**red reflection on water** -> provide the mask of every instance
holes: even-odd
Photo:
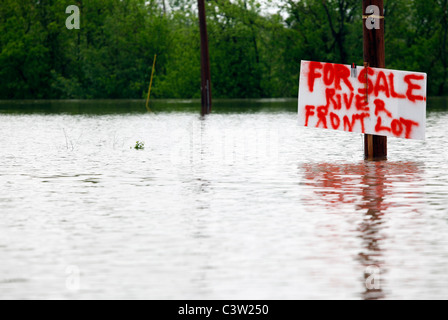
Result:
[[[383,212],[389,207],[390,203],[387,204],[382,201],[375,202],[363,201],[359,202],[364,198],[372,198],[381,200],[393,191],[390,186],[396,183],[414,183],[421,180],[420,175],[422,170],[420,164],[415,162],[363,162],[352,164],[320,163],[303,164],[302,167],[304,169],[305,185],[311,187],[320,200],[330,204],[332,208],[340,204],[359,204],[359,209],[376,208],[374,209]],[[411,190],[409,194],[414,193]]]
[[[422,198],[420,189],[416,188],[421,180],[422,165],[415,162],[384,162],[364,162],[353,164],[319,163],[301,165],[304,171],[305,185],[312,188],[317,199],[309,199],[313,206],[323,204],[332,213],[340,213],[339,206],[353,203],[355,211],[364,211],[364,217],[357,227],[358,234],[362,241],[362,246],[357,258],[363,269],[363,285],[366,289],[361,293],[362,298],[369,300],[386,298],[383,289],[385,283],[379,276],[378,284],[371,280],[375,275],[374,270],[378,271],[378,275],[384,274],[385,266],[382,256],[381,241],[387,241],[382,233],[384,223],[383,218],[388,209],[395,206],[409,207],[413,205],[402,201],[398,203],[391,200],[393,195],[399,195],[398,199],[415,198]],[[368,287],[367,283],[374,285]]]

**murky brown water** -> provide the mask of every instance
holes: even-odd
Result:
[[[389,139],[389,160],[385,162],[363,162],[362,135],[317,130],[298,127],[295,112],[215,113],[204,120],[194,113],[75,115],[30,113],[0,113],[0,299],[119,299],[388,299],[447,299],[448,293],[448,147],[447,133],[448,111],[428,113],[426,142]],[[134,150],[136,140],[145,142],[145,150]]]

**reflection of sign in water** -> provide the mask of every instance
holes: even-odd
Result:
[[[419,162],[376,162],[369,164],[362,162],[351,164],[323,163],[307,163],[302,166],[304,173],[305,185],[313,190],[316,197],[305,200],[314,204],[319,201],[333,209],[338,206],[344,204],[356,204],[357,210],[372,209],[376,212],[385,212],[390,206],[407,208],[412,206],[412,202],[421,198],[420,193],[416,193],[421,185],[421,168]],[[394,192],[407,199],[395,204],[388,201],[381,200],[391,196],[393,188],[397,189]]]
[[[299,123],[304,126],[396,137],[410,139],[425,140],[426,112],[426,74],[375,68],[351,67],[347,65],[302,61],[301,69],[299,95]]]
[[[384,231],[387,220],[384,215],[393,216],[399,213],[413,214],[418,213],[418,209],[424,201],[422,195],[422,165],[417,162],[365,162],[352,164],[324,163],[307,163],[302,165],[304,176],[304,185],[312,190],[314,194],[308,198],[303,198],[304,202],[309,204],[308,208],[319,210],[319,205],[327,208],[329,213],[345,217],[350,210],[363,211],[363,218],[359,220],[356,228],[357,238],[362,239],[360,251],[356,258],[361,263],[363,291],[361,293],[362,298],[368,300],[384,299],[385,295],[384,290],[383,275],[387,273],[383,252],[384,244],[389,241]],[[353,209],[345,205],[351,205]],[[350,219],[350,225],[354,221]]]

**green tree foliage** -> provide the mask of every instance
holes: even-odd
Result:
[[[158,54],[153,87],[153,96],[159,98],[200,98],[200,46],[196,0],[0,0],[0,99],[83,98],[143,98],[147,92],[154,54]],[[207,0],[206,5],[213,89],[213,96],[219,98],[289,97],[297,95],[300,60],[308,60],[362,64],[362,0],[278,0],[278,13],[266,9],[272,6],[272,0]],[[386,24],[386,65],[390,68],[427,72],[429,76],[428,90],[431,95],[442,95],[447,93],[448,62],[447,57],[448,15],[447,0],[384,0]],[[66,7],[75,4],[81,11],[81,30],[65,29]]]
[[[443,95],[447,93],[447,74],[448,70],[447,49],[448,15],[447,0],[426,0],[422,1],[390,0],[385,1],[385,13],[387,21],[386,30],[386,65],[391,68],[420,71],[427,72],[429,77],[428,82],[428,90],[431,95]]]

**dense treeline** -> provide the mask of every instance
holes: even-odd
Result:
[[[0,0],[0,99],[43,98],[143,98],[147,89],[154,55],[158,54],[153,91],[154,96],[160,98],[198,98],[200,93],[200,47],[196,4],[195,0]],[[339,63],[362,63],[362,0],[279,0],[277,14],[269,13],[270,0],[207,0],[207,13],[213,88],[213,97],[230,98],[280,97],[297,96],[300,60],[315,60]],[[428,92],[433,95],[447,94],[447,45],[448,17],[447,0],[385,0],[386,34],[386,65],[390,68],[427,72],[429,76]],[[65,27],[66,7],[73,4],[79,6],[81,13],[81,30],[69,30]]]

